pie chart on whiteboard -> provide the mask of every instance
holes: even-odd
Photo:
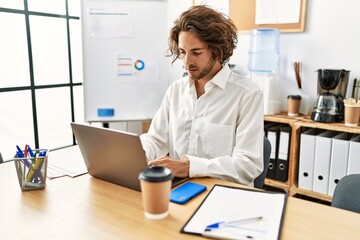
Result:
[[[139,59],[135,61],[134,66],[136,70],[140,71],[144,69],[145,68],[145,64],[143,60],[139,60]]]

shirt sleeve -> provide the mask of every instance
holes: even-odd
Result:
[[[169,133],[168,135],[169,123],[168,117],[169,111],[169,90],[168,90],[161,104],[160,108],[159,108],[151,122],[148,133],[145,133],[140,136],[141,142],[147,158],[149,161],[154,160],[160,157],[167,155],[169,151],[168,144],[168,139]]]
[[[247,102],[242,102],[239,107],[240,116],[239,117],[239,122],[236,128],[236,139],[235,146],[232,152],[232,156],[223,156],[210,159],[201,158],[194,156],[186,155],[190,162],[190,166],[189,173],[190,177],[203,177],[207,176],[248,185],[252,185],[255,178],[260,175],[264,168],[263,163],[263,139],[264,135],[263,130],[263,126],[264,122],[263,117],[263,96],[261,91],[254,91],[245,98]]]

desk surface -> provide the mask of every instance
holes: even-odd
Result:
[[[207,191],[184,205],[178,205],[170,202],[170,215],[162,220],[149,220],[144,217],[142,205],[141,193],[93,178],[88,175],[73,178],[65,177],[47,181],[46,189],[26,192],[22,192],[18,184],[15,168],[13,163],[0,164],[1,193],[0,198],[0,239],[7,239],[34,239],[83,239],[202,239],[198,237],[180,233],[180,230],[196,209],[214,184],[226,184],[236,186],[235,184],[208,178],[192,179],[191,181],[207,185]],[[283,226],[282,239],[360,239],[360,214],[355,213],[295,198],[289,197]]]

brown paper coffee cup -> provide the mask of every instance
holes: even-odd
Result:
[[[168,215],[169,203],[171,187],[171,180],[164,182],[151,182],[141,181],[141,187],[143,200],[143,204],[146,217],[152,219],[160,219],[164,218]]]
[[[345,104],[345,113],[344,111],[345,119],[345,125],[348,126],[354,127],[358,126],[360,115],[360,105],[353,105]]]
[[[288,98],[288,116],[298,116],[299,114],[301,100],[301,96],[299,95],[290,95],[286,98]]]
[[[171,188],[171,184],[173,176],[170,170],[166,168],[159,166],[154,166],[145,169],[139,174],[139,178],[141,186],[142,197],[145,216],[150,219],[162,219],[168,216],[169,208],[169,203]]]

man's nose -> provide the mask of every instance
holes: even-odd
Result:
[[[183,62],[185,66],[187,66],[191,64],[192,64],[193,59],[190,54],[185,54],[183,58]]]

